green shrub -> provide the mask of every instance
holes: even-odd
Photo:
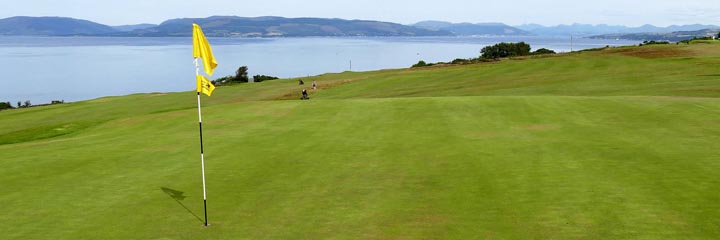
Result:
[[[0,102],[0,110],[7,109],[11,109],[13,108],[11,104],[9,103],[11,102]]]
[[[524,42],[514,43],[508,43],[502,42],[495,45],[491,46],[484,47],[481,51],[481,57],[488,59],[495,59],[508,57],[525,56],[530,55],[530,51],[531,49],[530,45]]]
[[[656,41],[652,40],[650,41],[644,41],[643,43],[639,44],[639,46],[650,45],[665,45],[671,43],[667,41]]]
[[[532,55],[536,55],[549,54],[556,54],[556,52],[552,50],[544,48],[541,48],[537,50],[533,52],[532,51]]]
[[[262,75],[257,75],[253,76],[253,81],[256,82],[260,82],[270,80],[274,80],[279,79],[278,77]]]
[[[244,83],[248,82],[248,67],[246,66],[240,66],[236,71],[236,75],[230,75],[223,77],[217,79],[211,82],[216,86],[229,85],[237,83]]]
[[[423,67],[435,65],[431,63],[429,64],[422,60],[421,60],[416,64],[412,65],[411,68]]]
[[[452,64],[464,64],[472,61],[468,59],[456,58],[458,59],[454,59],[451,63]]]

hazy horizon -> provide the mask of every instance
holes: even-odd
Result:
[[[491,23],[496,23],[505,24],[511,26],[518,26],[530,24],[535,24],[547,27],[552,27],[564,25],[569,26],[577,24],[598,26],[599,25],[615,26],[634,27],[640,27],[646,25],[651,25],[657,27],[684,26],[682,25],[715,25],[720,26],[720,23],[691,23],[681,24],[659,25],[647,23],[638,25],[609,24],[607,23],[586,23],[582,22],[564,23],[550,25],[544,24],[534,23],[510,24],[508,23],[495,21],[479,22],[455,21],[457,22],[450,21],[431,19],[427,19],[416,22],[406,23],[402,23],[400,24],[410,25],[421,22],[430,21],[434,21],[456,23],[486,24]],[[246,17],[250,18],[259,17],[272,17],[295,18],[322,18],[324,17],[304,16],[295,17],[277,16],[272,16],[268,15],[264,16],[250,16],[228,15],[214,15],[203,17],[183,17],[169,18],[156,23],[147,22],[143,22],[124,24],[109,24],[88,19],[78,18],[66,16],[32,16],[18,15],[14,16],[2,17],[1,19],[13,17],[65,17],[83,20],[87,20],[98,23],[110,26],[125,26],[132,25],[151,24],[158,25],[167,20],[186,18],[205,18],[217,16]],[[373,19],[361,19],[339,18],[336,19],[353,20],[362,20],[386,22],[391,22],[393,21],[388,21]],[[397,21],[392,23],[398,23]]]
[[[410,24],[428,20],[455,22],[483,23],[496,22],[510,25],[537,24],[546,26],[569,25],[576,23],[597,25],[602,24],[635,27],[649,24],[661,27],[695,24],[712,25],[720,25],[720,1],[714,0],[658,1],[650,3],[630,2],[619,0],[608,0],[600,2],[586,2],[565,0],[545,1],[541,2],[525,0],[498,2],[483,2],[463,0],[446,0],[441,3],[426,0],[404,1],[392,1],[370,0],[361,2],[347,1],[310,0],[300,2],[288,0],[247,0],[240,3],[229,0],[207,0],[200,4],[196,1],[179,1],[163,0],[149,1],[129,0],[125,1],[115,0],[102,1],[84,0],[69,0],[60,2],[52,0],[33,0],[22,2],[17,2],[0,9],[0,19],[16,16],[52,16],[67,17],[88,20],[112,26],[141,24],[145,23],[158,24],[165,20],[179,18],[202,18],[212,16],[240,16],[244,17],[275,16],[292,18],[303,17],[353,19],[371,20]]]

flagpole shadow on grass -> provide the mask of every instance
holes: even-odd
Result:
[[[173,199],[188,212],[194,216],[194,217],[202,223],[204,223],[203,219],[201,218],[193,212],[188,208],[181,202],[180,201],[185,199],[184,192],[179,191],[172,189],[164,187],[161,187],[161,190],[167,194],[167,195]]]

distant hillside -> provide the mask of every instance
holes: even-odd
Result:
[[[621,26],[611,26],[602,24],[600,25],[580,24],[564,25],[560,25],[548,27],[536,24],[526,24],[524,25],[514,26],[525,31],[531,32],[538,35],[547,36],[565,36],[570,35],[585,36],[609,33],[614,33],[621,32],[627,27]]]
[[[409,26],[395,23],[365,20],[355,20],[312,18],[257,17],[217,16],[202,18],[186,18],[167,20],[159,25],[143,24],[116,26],[109,26],[85,20],[62,17],[30,17],[18,16],[0,19],[0,35],[55,36],[114,36],[147,37],[190,36],[189,25],[194,22],[200,24],[207,35],[213,37],[299,37],[318,36],[322,37],[343,36],[441,36],[499,35],[512,36],[522,35],[561,36],[573,35],[600,38],[619,38],[637,40],[680,40],[697,36],[703,36],[711,29],[720,29],[720,26],[695,24],[691,25],[660,27],[645,25],[638,27],[615,26],[602,24],[598,25],[583,24],[561,25],[548,27],[536,24],[527,24],[513,27],[502,23],[454,23],[439,21],[424,21]]]
[[[95,35],[106,34],[116,32],[116,30],[109,26],[92,22],[91,21],[61,17],[29,17],[20,16],[0,19],[0,35],[16,35],[39,36],[53,36],[76,35]]]
[[[113,26],[111,27],[118,31],[124,32],[128,32],[140,29],[144,29],[159,26],[156,24],[137,24],[133,25],[129,25]]]
[[[438,21],[422,21],[411,26],[433,30],[442,30],[450,32],[456,35],[462,35],[466,36],[471,35],[532,35],[532,33],[513,27],[500,23],[480,23],[476,24],[468,23],[454,23]]]
[[[230,16],[215,16],[207,18],[188,18],[168,20],[156,27],[145,29],[140,29],[127,33],[117,34],[127,36],[190,36],[189,25],[194,22],[201,25],[206,35],[214,37],[293,37],[316,36],[447,36],[453,33],[441,30],[431,30],[393,23],[376,21],[310,18],[257,17],[253,18]]]
[[[705,29],[713,29],[720,28],[720,26],[695,24],[691,25],[674,25],[666,27],[659,27],[647,24],[639,27],[630,27],[618,25],[611,25],[601,24],[597,25],[585,24],[579,24],[568,25],[546,26],[535,24],[527,24],[516,26],[518,28],[538,35],[551,36],[565,36],[569,35],[584,36],[588,36],[610,34],[648,33],[668,33],[682,31],[695,31]]]
[[[589,38],[600,39],[619,39],[648,41],[652,40],[657,41],[670,41],[675,42],[694,38],[695,37],[701,38],[711,36],[717,36],[718,32],[720,32],[720,28],[716,29],[706,29],[694,31],[682,31],[667,33],[641,33],[619,34],[608,34],[592,36]]]

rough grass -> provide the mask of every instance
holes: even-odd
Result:
[[[322,88],[311,93],[312,101],[277,101],[301,90],[294,79],[218,88],[213,97],[203,98],[210,227],[202,227],[202,202],[195,93],[142,94],[43,107],[0,112],[0,222],[0,239],[517,239],[717,239],[720,235],[720,193],[720,159],[715,149],[720,149],[720,58],[715,57],[720,45],[695,44],[680,46],[654,46],[569,54],[554,57],[416,70],[390,70],[362,73],[329,74],[315,77]],[[663,52],[692,52],[681,56],[646,57]]]
[[[658,45],[638,47],[612,48],[597,52],[575,53],[559,57],[541,58],[532,58],[520,61],[508,61],[420,70],[401,70],[375,73],[366,80],[354,82],[337,88],[333,92],[320,93],[318,97],[329,98],[345,98],[439,96],[544,95],[583,96],[623,96],[632,95],[655,96],[694,96],[719,97],[720,82],[715,74],[719,74],[720,48],[715,45],[699,45]]]

